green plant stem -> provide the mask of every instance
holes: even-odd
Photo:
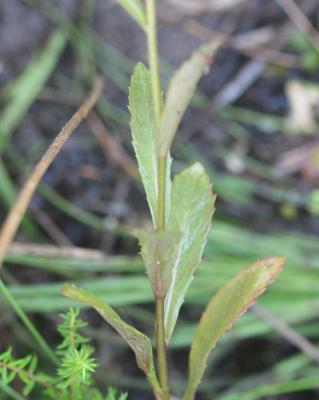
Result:
[[[162,391],[162,396],[163,400],[170,400],[168,373],[167,368],[167,359],[165,339],[164,320],[164,299],[160,299],[156,299],[156,334],[157,354],[159,374],[159,379]]]
[[[147,22],[147,28],[146,32],[147,36],[149,62],[153,95],[154,108],[157,126],[159,128],[162,106],[161,85],[160,81],[159,68],[158,52],[157,41],[157,34],[156,11],[156,0],[146,0]]]
[[[159,157],[158,160],[158,189],[157,212],[157,229],[160,233],[161,232],[165,230],[165,208],[166,186],[166,157]]]
[[[54,353],[46,342],[42,336],[32,323],[26,314],[20,306],[16,301],[2,280],[0,280],[0,291],[12,307],[16,313],[20,318],[30,333],[48,357],[50,359],[56,364],[58,364],[58,360]]]
[[[159,136],[159,131],[162,107],[162,99],[159,66],[157,40],[156,5],[156,0],[146,0],[147,23],[146,36],[147,34],[149,62],[152,87],[154,109],[158,134]],[[164,316],[164,298],[156,298],[156,336],[158,369],[159,373],[159,379],[162,391],[162,400],[170,400],[170,394],[167,361],[167,353],[165,339]],[[157,214],[157,231],[161,232],[165,230],[165,212],[166,182],[166,164],[167,157],[158,157],[158,191]]]
[[[184,395],[183,400],[194,400],[194,393],[192,389],[187,388],[187,389]]]

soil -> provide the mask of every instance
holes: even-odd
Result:
[[[305,145],[311,145],[315,140],[315,135],[289,135],[276,130],[271,133],[254,123],[240,123],[245,132],[239,139],[215,108],[213,113],[210,107],[198,110],[193,106],[187,111],[173,155],[182,160],[185,142],[219,173],[231,173],[251,179],[257,184],[254,206],[236,204],[226,198],[219,198],[220,215],[239,221],[258,231],[294,231],[319,235],[319,217],[311,214],[304,205],[298,206],[293,219],[287,219],[280,211],[282,205],[268,195],[267,186],[282,187],[306,197],[317,187],[319,175],[310,177],[302,167],[287,175],[277,178],[262,177],[256,170],[241,169],[241,161],[244,156],[274,169],[284,153]],[[91,134],[88,124],[82,124],[45,176],[45,182],[73,204],[91,212],[112,223],[133,226],[141,225],[148,220],[147,207],[143,193],[138,186],[112,158],[106,157],[102,149]],[[248,0],[223,12],[208,11],[187,15],[183,7],[177,10],[169,0],[160,0],[159,5],[159,48],[163,61],[162,75],[165,83],[170,69],[165,64],[176,67],[202,42],[207,30],[237,35],[263,27],[278,29],[290,21],[274,0]],[[88,88],[85,79],[79,82],[77,56],[74,47],[69,43],[47,85],[49,89],[58,88],[58,96],[52,100],[45,99],[45,91],[34,103],[14,133],[11,143],[22,153],[26,166],[25,171],[31,168],[46,144],[52,139],[74,111],[75,107],[70,102],[70,88],[60,85],[63,80]],[[46,44],[57,24],[38,7],[29,5],[37,1],[1,0],[0,7],[0,83],[2,88],[22,73],[34,53]],[[235,106],[274,116],[285,117],[289,110],[285,89],[287,82],[292,79],[319,80],[319,70],[309,71],[297,64],[289,68],[267,63],[265,69],[248,88],[239,93],[229,104]],[[66,216],[38,193],[32,201],[31,207],[34,216],[41,209],[70,242],[77,246],[100,249],[109,254],[137,254],[136,241],[87,227],[74,219]],[[140,28],[111,0],[97,0],[92,27],[103,39],[134,61],[145,60],[145,42]],[[217,371],[210,371],[211,380],[226,377],[236,380],[237,376],[265,372],[274,362],[291,353],[292,349],[281,341],[267,340],[243,342],[233,352],[230,360],[222,360]],[[217,55],[210,73],[200,82],[200,90],[211,105],[224,89],[252,59],[234,48],[223,48]],[[105,360],[105,366],[114,372],[141,377],[135,367],[131,355],[121,350],[112,354],[99,343],[100,353]],[[61,13],[77,23],[83,18],[81,11],[84,3],[79,0],[55,0],[51,2]],[[127,111],[127,93],[119,89],[107,76],[105,92],[109,101]],[[106,127],[131,156],[133,156],[128,129],[105,119]],[[319,399],[319,391],[276,396],[266,400]],[[23,177],[5,152],[2,156],[16,185],[20,187]],[[175,351],[174,374],[181,379],[175,369],[185,370],[187,353]],[[22,274],[26,282],[50,279],[50,274],[34,275],[30,269]],[[150,399],[144,391],[130,391],[132,400]],[[198,400],[210,400],[210,395],[198,395]],[[316,27],[317,21],[314,11],[310,19]],[[228,162],[232,157],[240,163],[234,164]],[[288,51],[284,44],[279,51]],[[122,370],[119,361],[123,361],[125,366]],[[25,240],[22,232],[19,238]],[[6,213],[2,209],[0,217]]]

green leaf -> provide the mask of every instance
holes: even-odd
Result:
[[[153,221],[154,226],[156,226],[157,204],[157,178],[158,174],[157,157],[157,140],[155,114],[154,114],[150,74],[148,70],[143,64],[139,63],[135,68],[131,81],[129,93],[129,106],[131,114],[131,125],[133,140],[133,144],[138,162],[139,169],[145,190]]]
[[[243,270],[239,273],[217,292],[208,305],[200,321],[192,343],[189,360],[189,380],[185,395],[183,400],[193,400],[196,389],[202,377],[207,361],[208,356],[210,352],[215,346],[224,333],[231,328],[234,322],[254,303],[258,296],[264,292],[266,288],[276,277],[282,269],[285,261],[284,257],[272,257],[263,260],[259,260],[251,266]]]
[[[172,142],[182,118],[195,90],[199,80],[209,65],[212,61],[212,54],[216,51],[220,44],[220,41],[215,40],[200,47],[200,49],[193,54],[190,59],[185,62],[176,72],[173,77],[168,88],[164,107],[161,119],[159,138],[159,154],[162,158],[167,155],[171,146]]]
[[[167,231],[179,231],[183,233],[180,248],[180,257],[173,270],[172,279],[168,294],[165,300],[165,327],[166,339],[168,343],[174,329],[180,308],[184,300],[185,294],[193,278],[194,272],[201,260],[203,250],[207,240],[207,235],[211,225],[211,219],[214,209],[215,196],[213,195],[209,178],[201,164],[197,163],[175,177],[172,187],[171,198],[171,207],[167,225]]]
[[[164,232],[149,232],[141,230],[137,230],[136,235],[139,240],[141,248],[141,253],[146,269],[146,271],[151,283],[153,292],[156,298],[164,299],[167,294],[172,278],[172,272],[178,261],[180,245],[179,246],[182,236],[181,232],[176,231],[172,232],[168,231]]]
[[[6,379],[3,379],[4,382],[8,385],[14,380],[16,376],[16,372],[15,371],[11,371],[7,370],[6,375]]]
[[[146,24],[145,10],[140,0],[118,0],[118,2],[127,12],[130,16],[134,18],[137,23],[143,28],[145,28]]]
[[[31,380],[29,380],[25,385],[23,389],[23,394],[24,396],[28,396],[32,391],[35,385],[35,382]]]
[[[38,363],[38,359],[37,356],[32,356],[31,360],[28,367],[28,372],[33,374],[34,373]]]
[[[106,303],[98,298],[93,294],[81,288],[66,283],[62,288],[62,293],[66,296],[95,309],[101,316],[104,319],[118,332],[131,348],[134,351],[139,368],[142,369],[148,378],[151,385],[156,393],[160,393],[160,387],[156,375],[153,359],[152,346],[149,338],[145,335],[121,319],[121,317]]]

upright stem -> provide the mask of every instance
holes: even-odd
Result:
[[[157,212],[157,230],[162,233],[165,229],[165,214],[166,180],[166,157],[158,157],[158,189]]]
[[[156,298],[156,336],[157,354],[157,358],[159,375],[159,379],[162,391],[162,400],[170,400],[170,395],[167,364],[167,359],[165,339],[164,318],[164,300],[160,298]]]
[[[159,70],[158,50],[157,43],[157,33],[156,10],[156,0],[146,0],[147,22],[147,27],[146,34],[147,32],[148,52],[149,62],[151,78],[153,97],[154,108],[157,126],[159,128],[161,113],[162,105],[161,92],[161,88]]]
[[[159,139],[159,131],[162,106],[161,84],[160,83],[159,66],[157,42],[156,6],[156,0],[146,0],[147,22],[147,30],[148,50],[150,70],[152,86],[154,110],[155,114],[157,129],[157,136]],[[156,333],[157,355],[159,378],[162,391],[162,400],[170,400],[170,394],[167,363],[167,359],[165,338],[164,317],[164,298],[156,298]],[[161,232],[165,231],[165,208],[166,186],[166,157],[158,157],[158,191],[157,214],[157,231]]]
[[[170,400],[170,394],[167,361],[167,351],[165,339],[164,312],[164,297],[156,298],[156,333],[157,355],[159,378],[162,391],[162,396],[163,400]],[[157,222],[157,231],[161,232],[165,230],[165,214],[166,170],[166,157],[164,158],[158,158],[158,199]]]

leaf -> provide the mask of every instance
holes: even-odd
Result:
[[[159,137],[159,155],[164,158],[168,153],[178,127],[195,90],[198,82],[210,63],[212,62],[212,56],[220,44],[220,40],[215,40],[200,47],[200,49],[193,54],[190,59],[185,62],[175,73],[170,83],[167,91],[165,103],[161,119]]]
[[[66,296],[95,309],[101,316],[104,319],[118,332],[131,348],[134,351],[139,368],[142,369],[148,378],[156,394],[160,392],[160,387],[156,375],[153,359],[152,346],[149,338],[145,335],[121,319],[121,317],[107,304],[103,300],[99,299],[93,294],[81,288],[66,283],[62,288],[62,293]]]
[[[166,339],[168,343],[174,329],[180,308],[184,300],[185,294],[193,278],[194,272],[201,260],[203,250],[207,240],[207,235],[211,225],[211,219],[214,209],[215,196],[213,195],[209,178],[201,164],[197,163],[175,177],[172,187],[171,200],[171,207],[167,225],[167,231],[179,231],[183,233],[181,242],[180,257],[173,270],[171,283],[168,294],[165,300],[165,327]]]
[[[143,28],[145,28],[146,24],[145,10],[140,0],[118,0],[118,2],[126,11],[130,16],[134,18],[137,23]]]
[[[139,169],[145,190],[153,221],[154,226],[156,227],[157,203],[157,189],[158,185],[157,180],[158,173],[157,158],[157,140],[155,114],[154,115],[150,74],[148,70],[143,64],[139,63],[135,68],[132,77],[129,92],[129,106],[131,114],[131,125],[133,140],[133,144],[138,162]]]
[[[183,400],[193,400],[196,389],[200,381],[206,366],[208,356],[210,352],[215,346],[224,333],[231,328],[234,322],[254,303],[258,296],[262,294],[266,288],[276,277],[282,270],[285,260],[283,257],[273,257],[257,261],[251,266],[243,270],[239,273],[217,292],[208,305],[200,321],[192,343],[189,360],[189,380],[185,395]]]
[[[24,396],[28,396],[32,391],[35,385],[35,382],[31,380],[29,380],[25,385],[23,389],[23,394]]]
[[[31,61],[20,76],[5,89],[5,94],[9,101],[0,114],[0,151],[4,150],[10,136],[19,124],[31,105],[35,100],[54,69],[66,45],[68,37],[67,32],[59,29],[52,34],[45,48],[37,55],[32,58]]]
[[[150,279],[154,295],[157,298],[164,299],[167,294],[172,278],[172,272],[178,260],[180,247],[180,243],[182,236],[181,232],[176,231],[172,232],[168,231],[164,232],[149,232],[141,230],[137,230],[136,235],[139,240],[141,248],[141,253],[149,279]]]

